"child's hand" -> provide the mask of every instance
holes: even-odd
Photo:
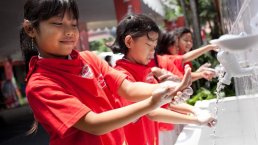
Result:
[[[183,78],[181,82],[180,81],[178,86],[177,84],[177,86],[174,91],[175,91],[174,93],[174,95],[178,93],[175,93],[176,92],[182,92],[186,89],[189,88],[189,87],[192,83],[191,73],[191,69],[189,65],[186,65],[185,68],[185,73]]]
[[[208,68],[210,68],[211,64],[210,63],[206,63],[202,65],[195,71],[197,72],[201,72],[207,69]]]
[[[219,51],[219,47],[217,45],[213,44],[210,44],[206,46],[210,49],[208,50],[212,50],[218,52]]]
[[[216,125],[217,121],[218,120],[213,117],[212,116],[210,112],[206,110],[198,109],[200,108],[195,108],[193,111],[194,115],[197,117],[198,123],[196,124],[201,125],[206,125],[210,127],[212,127]]]
[[[216,72],[209,70],[202,70],[204,71],[200,72],[202,77],[203,78],[209,81],[211,81],[213,77],[214,79],[216,76]]]
[[[176,95],[170,103],[170,105],[174,105],[184,103],[188,100],[193,93],[193,91],[191,87],[189,87],[185,89],[181,92],[177,94],[177,97]]]
[[[170,91],[168,87],[162,87],[160,88],[159,88],[153,91],[152,94],[152,103],[153,103],[155,107],[159,107],[170,102],[171,100],[171,96],[167,95],[171,92]]]
[[[153,67],[151,70],[153,74],[158,80],[160,82],[169,81],[180,82],[181,80],[179,77],[164,69],[159,68],[157,67]]]
[[[154,102],[160,101],[161,104],[158,105],[163,105],[165,104],[173,101],[174,96],[178,95],[179,96],[184,93],[184,94],[192,94],[192,91],[189,93],[189,90],[187,90],[191,84],[192,83],[191,78],[191,69],[188,65],[185,70],[186,70],[185,74],[182,80],[182,81],[179,82],[167,81],[161,84],[161,88],[154,91],[153,94],[153,99],[155,99]]]

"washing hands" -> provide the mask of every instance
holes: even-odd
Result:
[[[181,103],[185,103],[190,97],[193,93],[193,91],[191,87],[188,87],[181,92],[183,93],[180,92],[174,97],[172,102],[170,103],[173,105],[180,104]]]
[[[184,77],[182,80],[176,76],[169,72],[163,69],[157,68],[156,67],[152,68],[152,72],[156,78],[160,81],[162,86],[164,86],[160,88],[166,88],[166,89],[170,88],[174,88],[172,92],[174,93],[169,92],[165,93],[165,89],[158,89],[156,90],[156,94],[162,94],[163,91],[162,104],[163,105],[169,103],[173,105],[176,104],[183,103],[188,99],[189,99],[193,92],[192,88],[190,86],[192,82],[190,76],[191,70],[189,66],[185,67],[186,72]],[[217,121],[210,113],[209,111],[200,109],[195,107],[196,108],[192,109],[192,114],[197,118],[196,125],[206,125],[210,127],[212,127],[216,125]],[[174,96],[171,101],[171,95],[175,95]],[[154,93],[155,95],[155,90]]]
[[[153,67],[152,70],[153,75],[160,81],[162,86],[168,86],[174,88],[179,85],[182,81],[179,77],[164,69],[156,68],[158,67]],[[191,87],[190,88],[191,82],[191,76],[190,78],[188,77],[185,84],[187,84],[187,86],[179,92],[177,92],[177,93],[174,97],[170,103],[172,105],[178,104],[186,102],[186,100],[188,100],[193,93],[193,91]],[[186,66],[185,68],[186,72],[191,72],[191,70],[189,66]]]
[[[217,73],[215,69],[211,68],[211,64],[210,63],[206,63],[202,65],[195,71],[201,73],[202,78],[204,78],[209,81],[210,81],[217,76]]]
[[[206,125],[210,127],[212,127],[216,125],[217,121],[217,119],[213,117],[209,111],[208,110],[204,110],[196,107],[192,110],[194,116],[198,117],[197,118],[197,125]]]

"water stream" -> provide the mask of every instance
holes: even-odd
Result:
[[[217,84],[216,93],[215,91],[217,98],[216,96],[216,100],[214,110],[214,115],[213,113],[214,117],[218,120],[217,121],[219,120],[218,116],[219,112],[219,110],[223,110],[224,109],[220,107],[224,106],[222,105],[223,99],[222,101],[223,97],[223,96],[221,91],[223,90],[225,86],[222,82],[223,81],[221,81],[225,74],[225,72],[222,66],[220,65],[215,68],[216,74],[218,78],[219,82]],[[213,145],[216,145],[217,144],[216,141],[219,136],[216,133],[216,124],[213,128],[213,132],[210,136],[213,138]]]

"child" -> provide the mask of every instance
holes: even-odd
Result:
[[[114,52],[119,52],[124,54],[124,58],[117,61],[115,68],[127,74],[129,80],[133,82],[144,82],[156,84],[158,83],[151,72],[151,68],[154,66],[149,66],[150,62],[153,61],[154,52],[154,48],[156,47],[159,34],[159,29],[153,20],[148,17],[144,15],[130,15],[123,19],[119,24],[117,28],[116,39],[115,43],[111,47]],[[125,127],[125,132],[126,138],[129,144],[132,143],[140,145],[148,144],[151,145],[158,144],[158,140],[157,134],[153,133],[157,127],[153,122],[148,119],[151,118],[156,121],[160,121],[170,123],[178,123],[207,124],[214,119],[208,114],[203,121],[198,120],[198,118],[185,115],[168,110],[164,109],[156,109],[156,110],[148,114],[148,118],[145,116],[130,124]],[[133,104],[133,102],[121,98],[121,102],[125,105]],[[188,108],[181,108],[181,112],[184,109],[188,111],[194,111]],[[137,134],[134,132],[143,132],[146,134]],[[171,129],[171,126],[166,126],[164,127]],[[156,140],[152,138],[156,136]]]
[[[35,118],[46,130],[50,136],[50,145],[119,145],[126,144],[122,127],[151,111],[171,101],[173,95],[190,85],[190,77],[188,71],[181,83],[168,86],[170,84],[155,85],[140,83],[132,83],[126,80],[126,76],[108,66],[108,64],[97,57],[93,53],[87,52],[79,53],[73,49],[76,45],[79,36],[78,27],[78,9],[75,0],[28,0],[24,6],[24,18],[23,27],[20,33],[21,47],[27,64],[26,93],[30,105],[34,113]],[[143,97],[147,99],[134,104],[123,107],[114,95],[116,93],[130,100]]]
[[[192,47],[192,39],[191,32],[189,29],[185,28],[181,28],[176,30],[173,34],[169,33],[163,33],[160,38],[160,40],[157,46],[155,58],[157,63],[161,61],[167,60],[171,63],[173,63],[177,66],[178,70],[182,73],[184,73],[184,66],[187,64],[191,66],[192,65],[190,61],[191,61],[197,58],[203,54],[207,52],[213,50],[215,51],[219,48],[215,45],[207,45],[203,47],[190,51]],[[215,76],[214,72],[204,68],[207,68],[211,65],[207,63],[202,66],[195,72],[192,73],[192,78],[193,80],[197,80],[203,78],[210,80]]]

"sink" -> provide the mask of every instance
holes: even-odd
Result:
[[[257,114],[258,108],[257,104],[258,102],[258,94],[254,95],[249,95],[230,97],[224,98],[223,102],[219,103],[218,122],[216,126],[216,137],[211,136],[213,133],[213,129],[206,126],[186,125],[182,131],[179,135],[175,145],[213,145],[214,141],[216,141],[216,145],[258,145],[258,112]],[[215,105],[216,99],[211,100],[198,101],[195,105],[203,109],[213,110]]]

